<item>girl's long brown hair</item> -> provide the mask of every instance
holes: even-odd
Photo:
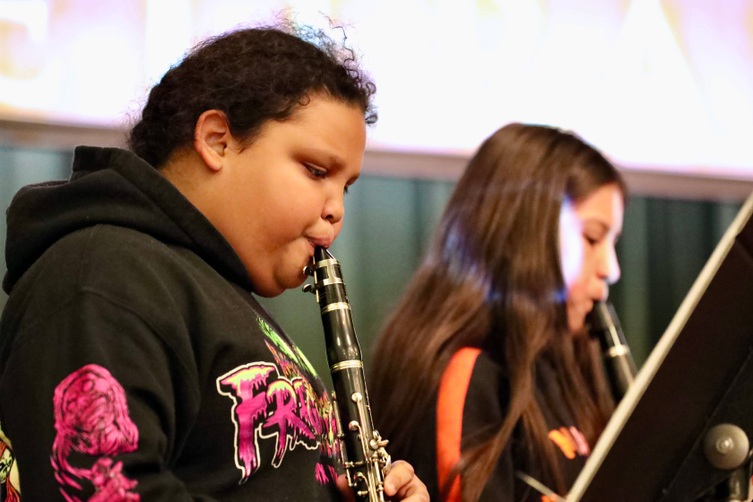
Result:
[[[502,364],[507,373],[511,393],[506,415],[499,429],[479,444],[463,451],[455,473],[462,476],[463,500],[476,501],[514,432],[521,440],[517,452],[524,465],[517,466],[562,493],[566,489],[536,394],[536,364],[545,358],[556,368],[564,399],[579,428],[593,445],[614,408],[595,348],[588,338],[569,335],[559,251],[559,215],[564,200],[579,201],[603,185],[614,183],[626,194],[624,181],[613,165],[600,153],[573,134],[545,126],[510,124],[497,131],[482,144],[457,184],[445,210],[428,253],[377,340],[372,355],[370,397],[378,430],[390,440],[390,453],[396,458],[411,458],[411,439],[432,415],[431,408],[443,371],[454,353],[464,346],[482,347]]]

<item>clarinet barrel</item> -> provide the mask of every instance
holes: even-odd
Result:
[[[637,371],[630,349],[626,341],[617,316],[611,303],[603,301],[596,303],[587,320],[590,335],[598,339],[602,350],[603,359],[615,402],[619,402],[627,391],[634,379]]]

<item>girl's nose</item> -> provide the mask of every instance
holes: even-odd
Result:
[[[605,280],[607,284],[613,284],[617,282],[621,275],[621,271],[614,245],[606,245],[604,252],[600,257],[597,273],[601,279]]]

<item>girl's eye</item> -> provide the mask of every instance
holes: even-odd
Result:
[[[327,176],[327,171],[321,168],[308,164],[304,164],[305,168],[315,177],[319,178],[323,178]]]
[[[600,239],[599,238],[595,238],[588,235],[584,235],[584,239],[586,240],[589,245],[594,246],[599,243]]]

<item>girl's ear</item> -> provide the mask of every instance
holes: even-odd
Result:
[[[201,114],[196,123],[194,134],[194,148],[207,166],[214,171],[219,171],[223,165],[223,161],[232,138],[226,115],[221,111],[214,109],[205,111]]]

